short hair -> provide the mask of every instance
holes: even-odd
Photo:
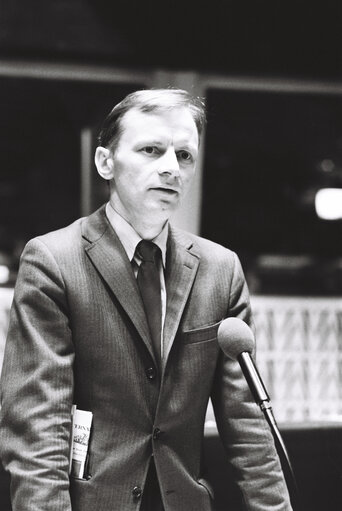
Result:
[[[100,130],[98,138],[98,145],[109,148],[110,146],[114,152],[116,148],[122,132],[122,118],[130,109],[137,109],[142,112],[148,113],[152,112],[169,110],[179,107],[184,107],[188,108],[194,120],[200,137],[206,120],[205,107],[204,101],[201,98],[193,96],[183,89],[170,88],[168,89],[146,89],[136,91],[128,95],[114,107],[105,119]]]

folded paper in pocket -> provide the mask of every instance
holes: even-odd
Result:
[[[81,479],[85,477],[85,467],[87,459],[89,442],[90,435],[93,415],[92,412],[80,410],[74,405],[72,411],[72,436],[71,441],[70,464],[70,474],[74,477]]]

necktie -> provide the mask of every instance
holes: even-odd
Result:
[[[147,319],[153,343],[154,350],[157,361],[160,368],[161,360],[161,324],[162,320],[161,305],[161,290],[159,268],[159,262],[161,254],[159,247],[151,241],[143,240],[137,246],[137,252],[142,261],[138,270],[137,281],[142,298]]]

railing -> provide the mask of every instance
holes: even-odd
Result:
[[[327,420],[342,420],[342,299],[328,298],[297,298],[253,296],[251,299],[256,329],[257,347],[257,365],[271,397],[275,414],[278,421],[287,422]],[[12,289],[0,288],[0,367],[1,367],[11,301],[13,294]]]
[[[294,298],[253,296],[252,301],[257,339],[257,364],[270,393],[276,418],[280,421],[342,420],[342,299],[328,298]]]

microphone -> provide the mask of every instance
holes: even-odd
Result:
[[[254,334],[248,325],[240,319],[235,317],[231,317],[222,321],[218,329],[218,342],[224,354],[233,360],[238,361],[255,401],[264,413],[267,420],[274,426],[276,423],[273,414],[269,395],[251,355],[255,346]]]
[[[272,411],[269,395],[253,360],[251,354],[255,347],[255,341],[253,332],[245,322],[233,316],[222,321],[218,329],[217,336],[219,345],[225,355],[231,359],[239,362],[243,373],[256,402],[261,408],[270,427],[275,441],[282,465],[285,470],[285,477],[290,490],[291,499],[294,503],[293,510],[301,509],[298,488],[289,457]]]

